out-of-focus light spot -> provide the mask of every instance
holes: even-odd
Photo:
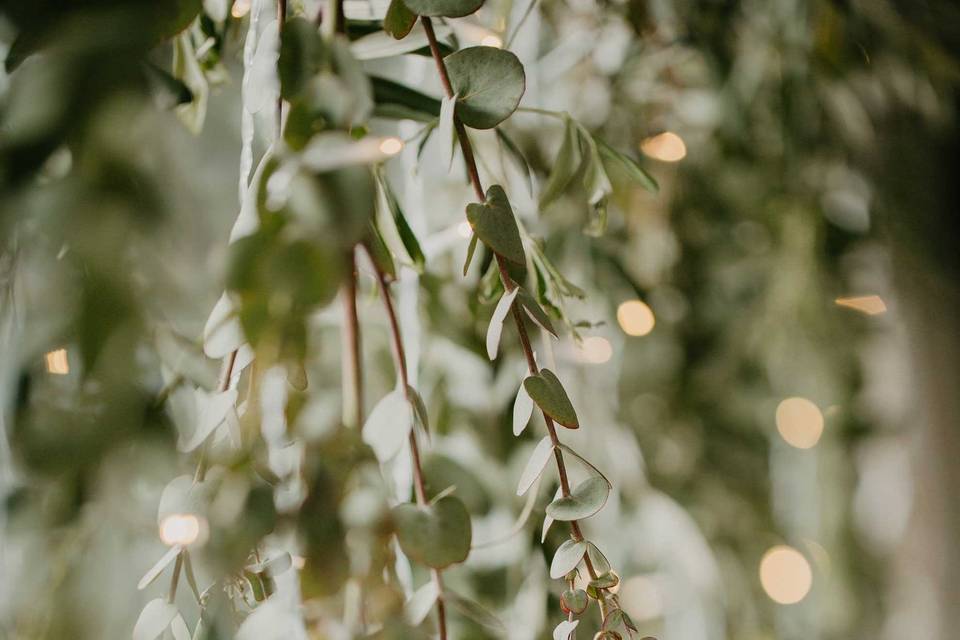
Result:
[[[45,359],[47,371],[52,374],[61,375],[65,375],[69,373],[69,364],[66,349],[57,349],[46,354]]]
[[[617,318],[618,322],[625,333],[631,336],[644,336],[650,333],[653,329],[655,325],[655,317],[649,306],[640,300],[629,300],[620,304],[617,310]]]
[[[836,298],[835,303],[839,306],[849,308],[863,313],[869,315],[878,315],[886,312],[887,308],[884,302],[880,296],[874,295]]]
[[[465,238],[470,238],[473,232],[471,227],[468,222],[464,221],[457,225],[457,233],[460,237]]]
[[[379,147],[380,151],[385,154],[391,156],[395,155],[403,149],[404,144],[399,138],[393,137],[389,137],[381,140]]]
[[[621,582],[618,598],[625,612],[636,621],[644,621],[657,618],[663,614],[663,601],[659,588],[653,579],[643,576],[633,576]]]
[[[480,39],[480,44],[484,46],[499,48],[502,48],[503,44],[502,39],[498,35],[494,34],[489,34]]]
[[[190,514],[171,514],[162,521],[160,527],[160,537],[163,542],[168,545],[177,545],[186,546],[195,543],[201,534],[201,523],[197,516]]]
[[[665,162],[676,162],[682,159],[686,156],[686,147],[684,142],[677,134],[668,131],[646,139],[641,142],[641,149],[646,156]]]
[[[609,361],[612,356],[613,352],[612,346],[608,340],[600,336],[592,336],[583,340],[579,350],[579,357],[582,361],[593,364],[601,364]]]
[[[305,565],[306,560],[304,556],[294,555],[292,558],[292,566],[298,570],[302,570]]]
[[[250,11],[251,5],[251,0],[236,0],[231,9],[231,15],[235,18],[242,18]]]
[[[809,592],[812,586],[813,577],[810,564],[802,554],[794,548],[784,545],[778,545],[768,550],[761,560],[759,571],[760,581],[765,592],[772,600],[780,604],[793,604],[801,601]]]
[[[787,443],[798,448],[807,449],[816,445],[822,434],[824,427],[824,418],[819,408],[808,399],[800,397],[790,397],[780,402],[776,410],[776,423],[778,431]]]

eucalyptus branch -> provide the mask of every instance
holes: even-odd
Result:
[[[346,257],[347,274],[342,291],[344,316],[343,329],[344,336],[342,361],[343,371],[343,421],[346,427],[360,427],[363,423],[363,387],[360,328],[357,307],[357,278],[355,254],[352,249]]]
[[[474,154],[465,126],[458,116],[454,114],[454,125],[470,181],[477,199],[482,203],[485,199],[485,193],[480,179]],[[427,36],[430,50],[435,63],[446,97],[451,100],[455,95],[442,54],[439,47],[431,19],[425,16],[420,17]],[[552,446],[563,497],[570,497],[571,490],[561,444],[553,421],[546,412],[542,412]],[[537,375],[539,371],[519,306],[514,304],[511,309],[530,375]],[[518,285],[510,278],[503,256],[494,253],[502,283],[507,292],[513,291]],[[571,520],[570,525],[571,538],[578,543],[585,540],[577,520]],[[596,580],[599,576],[588,554],[584,553],[583,559],[592,580]],[[598,600],[605,618],[606,608],[603,595]]]
[[[395,364],[406,399],[412,406],[416,400],[411,396],[406,359],[399,325],[386,276],[373,260],[371,256],[383,302],[388,318]],[[426,506],[428,502],[425,487],[418,443],[415,428],[411,428],[408,438],[414,478],[414,491],[418,506]],[[430,570],[438,593],[436,603],[439,635],[441,640],[446,640],[447,636],[445,604],[444,605],[442,575],[439,569],[434,568]]]

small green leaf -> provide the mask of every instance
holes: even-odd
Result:
[[[522,289],[518,297],[518,301],[524,309],[529,317],[538,325],[547,331],[555,337],[559,337],[548,315],[530,293]]]
[[[296,98],[306,87],[310,79],[318,74],[329,60],[330,55],[316,26],[302,17],[295,17],[286,21],[282,27],[279,57],[277,64],[277,72],[279,76],[282,97],[288,100]]]
[[[520,149],[506,133],[499,127],[495,130],[498,139],[509,157],[519,170],[523,176],[527,187],[530,194],[533,195],[533,172],[528,162]]]
[[[374,264],[378,270],[386,275],[388,281],[392,281],[396,279],[397,274],[396,267],[392,256],[380,231],[375,221],[371,221],[371,232],[363,243]]]
[[[611,565],[606,557],[593,542],[588,541],[588,546],[587,553],[596,571],[601,574],[611,571]]]
[[[378,168],[376,176],[385,200],[403,246],[415,270],[421,273],[425,262],[425,258],[418,240],[412,230],[388,181],[383,173],[382,168]]]
[[[550,436],[544,436],[535,447],[522,472],[518,484],[517,495],[522,496],[528,491],[543,471],[554,451]]]
[[[548,369],[543,369],[536,375],[527,377],[524,382],[526,389],[530,396],[541,409],[556,422],[568,428],[575,429],[579,427],[578,419],[575,410],[558,378]]]
[[[441,107],[439,121],[437,129],[438,137],[438,142],[440,149],[440,160],[445,164],[448,171],[452,165],[455,152],[455,146],[456,134],[455,130],[454,117],[457,98],[456,94],[451,97],[444,97],[441,103]]]
[[[466,210],[468,221],[477,236],[489,247],[497,253],[517,264],[525,265],[525,253],[514,214],[506,194],[500,185],[493,185],[487,189],[485,203],[471,203],[467,205]]]
[[[515,111],[525,90],[525,75],[523,66],[513,53],[493,47],[477,46],[459,50],[444,58],[454,92],[459,96],[456,111],[457,115],[465,125],[478,129],[489,129],[497,126]]]
[[[383,25],[384,30],[394,38],[398,39],[402,39],[409,34],[417,19],[417,15],[409,9],[403,0],[391,0],[391,1],[384,18]]]
[[[589,585],[595,589],[607,589],[615,587],[619,582],[619,578],[615,572],[611,571],[607,571],[589,582]]]
[[[362,431],[362,438],[373,450],[379,462],[385,462],[391,459],[399,453],[414,423],[413,410],[403,393],[396,389],[379,401],[367,418]]]
[[[469,514],[461,501],[453,496],[446,496],[430,506],[420,506],[408,503],[394,507],[393,512],[398,540],[404,553],[417,562],[438,569],[464,561],[469,553],[471,541],[471,526]]]
[[[417,422],[424,431],[429,435],[429,422],[427,409],[422,397],[416,389],[408,385],[407,389],[408,395],[413,406],[414,412]]]
[[[563,194],[580,168],[582,161],[579,136],[574,122],[568,116],[564,116],[564,137],[556,158],[553,163],[551,172],[546,183],[541,191],[539,202],[539,207],[541,211],[545,210]]]
[[[550,568],[550,577],[554,579],[560,579],[575,569],[582,559],[586,551],[587,547],[586,542],[582,540],[578,541],[568,539],[562,543],[555,553]]]
[[[659,191],[659,186],[655,179],[647,172],[632,158],[618,151],[602,140],[598,138],[594,138],[598,146],[599,151],[603,159],[607,160],[609,163],[618,167],[640,186],[654,194]]]
[[[398,119],[410,119],[421,122],[433,122],[439,117],[441,102],[436,99],[408,86],[377,76],[369,76],[372,86],[375,105],[374,115],[385,118]]]
[[[601,629],[604,631],[612,630],[623,623],[623,613],[621,609],[617,608],[609,612],[603,621]]]
[[[579,615],[583,613],[589,604],[589,600],[586,592],[582,589],[567,589],[561,595],[561,605],[564,610]]]
[[[568,497],[561,497],[549,504],[546,508],[546,513],[555,519],[561,521],[579,520],[592,516],[601,510],[605,504],[611,488],[604,479],[597,477],[591,477],[579,484]]]
[[[454,18],[467,16],[473,13],[482,6],[484,0],[403,0],[407,7],[414,13],[418,15],[431,17],[438,16]]]
[[[478,242],[478,238],[476,234],[472,234],[468,247],[466,256],[465,261],[463,267],[463,276],[466,276],[474,255]]]
[[[495,615],[479,604],[456,593],[448,589],[444,595],[445,600],[449,602],[460,614],[493,632],[494,637],[506,637],[506,629],[501,621]]]

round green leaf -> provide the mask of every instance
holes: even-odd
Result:
[[[430,567],[439,569],[465,560],[469,553],[471,542],[471,525],[469,515],[463,503],[457,497],[447,496],[429,506],[420,506],[409,503],[397,506],[393,510],[397,536],[401,547],[405,554],[415,561]]]
[[[402,0],[391,0],[383,22],[383,29],[395,39],[402,39],[409,34],[416,22],[417,16],[407,6]]]
[[[525,90],[525,75],[523,66],[513,53],[493,47],[477,46],[459,50],[449,55],[444,59],[453,89],[458,96],[456,114],[465,125],[478,129],[489,129],[497,126],[515,111]]]
[[[492,185],[487,189],[485,203],[469,203],[466,208],[467,220],[475,233],[490,249],[517,264],[525,264],[525,255],[523,245],[512,207],[501,185]]]
[[[417,15],[426,16],[459,17],[470,15],[479,9],[483,4],[484,0],[402,0],[408,9]]]
[[[566,611],[572,612],[576,615],[580,615],[587,608],[589,601],[587,593],[581,589],[568,589],[561,594],[561,607]]]
[[[536,375],[527,377],[524,381],[524,385],[529,395],[540,408],[556,422],[568,428],[575,429],[579,427],[578,419],[575,410],[558,378],[548,369],[543,369]]]
[[[557,499],[546,507],[546,513],[556,520],[563,521],[578,520],[592,516],[602,509],[609,495],[610,487],[604,479],[599,477],[591,477],[580,484],[572,491],[571,495]]]
[[[587,546],[586,542],[582,540],[578,541],[568,539],[562,543],[555,553],[550,568],[550,577],[554,579],[558,579],[562,578],[577,567],[586,552]]]

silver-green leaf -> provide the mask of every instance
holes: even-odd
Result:
[[[540,408],[553,420],[565,427],[573,429],[579,428],[579,423],[575,410],[558,378],[548,369],[543,369],[537,374],[526,378],[524,384],[529,395]]]
[[[414,424],[413,410],[402,391],[396,389],[379,401],[369,415],[363,427],[362,434],[363,441],[369,445],[380,462],[387,462],[399,453]]]
[[[466,208],[467,219],[474,232],[490,249],[517,264],[525,264],[525,253],[514,213],[505,192],[500,185],[492,185],[487,189],[485,203],[469,203]]]
[[[404,4],[414,13],[421,16],[438,16],[454,18],[467,16],[478,10],[485,0],[403,0]]]
[[[550,568],[550,577],[554,579],[560,579],[577,567],[587,550],[587,544],[584,540],[576,541],[569,539],[562,543],[555,553]]]
[[[575,487],[569,496],[562,496],[551,503],[546,507],[546,513],[556,520],[563,521],[578,520],[592,516],[601,510],[606,503],[610,490],[609,484],[601,477],[592,476]]]
[[[459,50],[449,55],[444,59],[453,89],[458,96],[456,114],[465,125],[477,129],[490,129],[496,127],[515,111],[525,90],[525,75],[523,66],[513,53],[496,47],[476,46]]]
[[[553,447],[552,442],[549,436],[546,436],[538,442],[525,467],[521,474],[517,490],[517,495],[522,496],[528,491],[542,472],[553,452]]]
[[[464,561],[469,553],[471,542],[471,525],[469,515],[461,500],[453,496],[447,496],[430,505],[422,506],[409,503],[399,505],[393,509],[393,516],[396,527],[397,538],[404,553],[418,563],[438,569]]]

